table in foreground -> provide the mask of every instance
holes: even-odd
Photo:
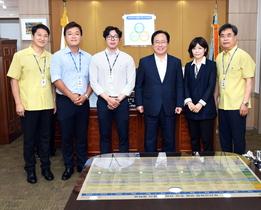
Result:
[[[246,158],[232,153],[216,152],[200,152],[199,154],[183,153],[131,153],[123,154],[117,153],[98,156],[94,159],[87,160],[87,168],[82,172],[66,205],[65,209],[172,209],[176,207],[180,209],[224,209],[228,208],[247,209],[256,209],[261,207],[261,174],[257,168]]]

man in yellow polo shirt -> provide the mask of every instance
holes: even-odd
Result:
[[[215,93],[215,98],[218,100],[219,95],[218,113],[219,125],[219,134],[222,151],[231,152],[244,155],[246,147],[245,135],[246,129],[246,119],[249,109],[251,106],[251,94],[253,83],[253,79],[255,71],[255,64],[251,56],[236,45],[238,29],[233,25],[228,23],[219,28],[220,43],[224,50],[218,55],[216,60],[217,68],[217,83]]]
[[[42,174],[46,180],[50,181],[54,179],[54,177],[50,169],[51,164],[49,158],[50,149],[49,148],[51,137],[52,114],[56,112],[55,103],[55,92],[54,87],[51,82],[50,73],[50,60],[51,54],[43,49],[48,43],[50,33],[49,28],[42,24],[32,27],[32,45],[25,49],[15,53],[7,75],[7,76],[11,78],[11,88],[16,106],[16,112],[21,118],[22,128],[24,136],[24,156],[25,164],[24,168],[27,173],[27,181],[32,184],[37,182],[37,177],[35,171],[36,160],[35,155],[36,141],[38,141],[39,155],[41,163]]]

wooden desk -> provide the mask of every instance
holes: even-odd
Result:
[[[130,147],[129,152],[144,152],[144,119],[143,115],[138,112],[135,108],[130,108],[129,131],[129,139]],[[99,129],[97,112],[97,108],[91,108],[90,111],[89,123],[88,132],[88,153],[89,157],[91,157],[100,154],[100,149],[99,142],[100,144]],[[188,125],[184,113],[176,116],[176,152],[182,152],[191,151],[190,137],[188,129]],[[115,153],[119,152],[118,141],[118,136],[115,122],[114,121],[112,126],[111,149],[111,153]],[[62,140],[59,128],[59,124],[56,119],[55,126],[55,147],[61,147]],[[162,151],[162,143],[161,132],[159,132],[158,139],[158,151]],[[214,128],[213,138],[214,152],[216,148],[216,122]]]

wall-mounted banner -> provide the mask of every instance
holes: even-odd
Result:
[[[124,45],[127,46],[144,46],[151,45],[151,35],[154,33],[155,29],[155,21],[156,17],[155,14],[142,14],[136,13],[138,14],[123,14],[124,28]]]

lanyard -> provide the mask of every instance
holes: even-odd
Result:
[[[117,55],[114,61],[112,67],[109,61],[108,54],[107,56],[106,51],[105,53],[109,66],[110,70],[110,76],[112,73],[112,69],[114,66],[119,55],[120,54]]]
[[[33,55],[35,59],[41,74],[44,79],[44,77],[46,66],[46,57],[44,57],[44,69],[43,70],[41,69],[38,61],[35,55]]]
[[[79,79],[81,76],[81,53],[79,53],[79,69],[78,69],[75,61],[72,55],[72,52],[70,52],[70,54],[75,66],[75,68],[77,71]]]
[[[223,53],[222,60],[223,74],[224,78],[225,78],[227,73],[232,60],[234,56],[234,55],[238,49],[237,47],[236,49],[232,55],[229,62],[225,72],[224,71],[224,55]]]

